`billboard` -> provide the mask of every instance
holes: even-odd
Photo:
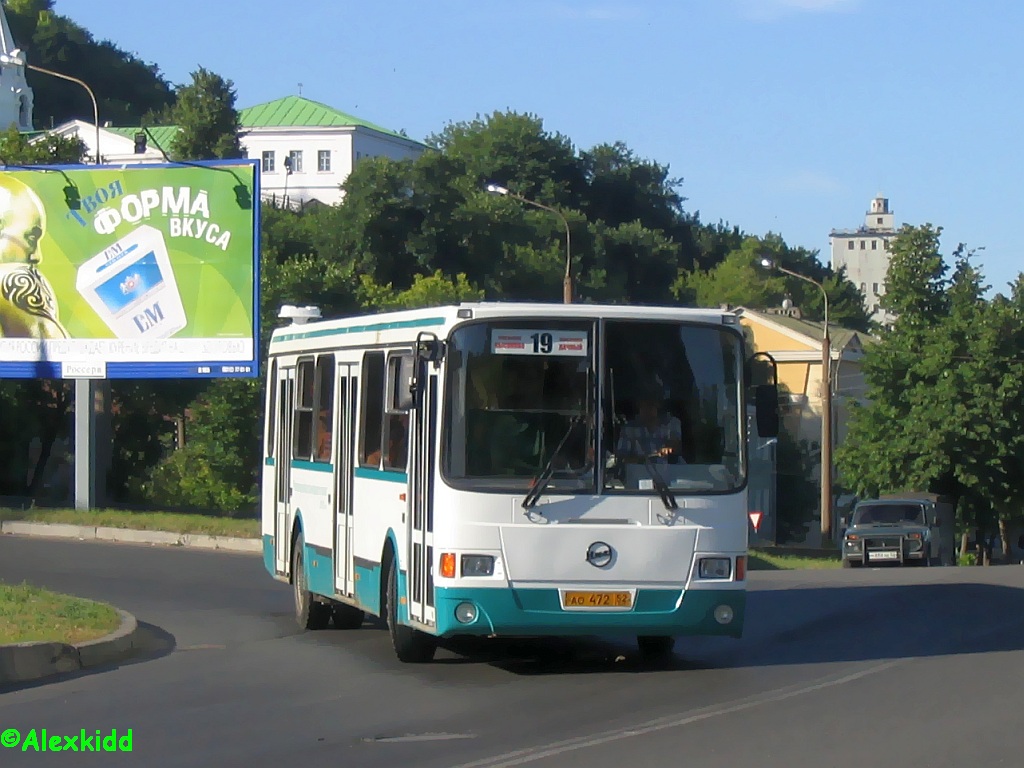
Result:
[[[253,377],[259,374],[259,178],[256,160],[223,160],[182,164],[12,167],[0,171],[0,378],[142,378]]]

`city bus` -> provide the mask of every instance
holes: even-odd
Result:
[[[735,314],[724,310],[567,304],[481,302],[332,319],[321,318],[318,307],[285,306],[268,348],[261,508],[264,563],[269,575],[292,586],[296,619],[302,630],[359,628],[370,615],[386,622],[395,654],[404,663],[430,663],[444,639],[467,635],[498,638],[594,636],[628,638],[644,659],[666,658],[679,636],[741,636],[744,619],[748,532],[747,479],[749,430],[773,437],[778,427],[776,384],[752,384],[753,359]]]

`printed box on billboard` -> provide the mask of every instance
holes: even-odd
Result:
[[[58,378],[70,371],[95,371],[101,363],[108,378],[258,376],[259,234],[257,160],[233,160],[183,164],[9,168],[0,172],[0,378]]]

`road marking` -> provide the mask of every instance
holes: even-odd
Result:
[[[760,695],[706,709],[693,711],[684,715],[674,715],[649,721],[598,736],[582,736],[541,746],[513,751],[456,766],[454,768],[506,768],[533,762],[565,753],[589,748],[612,742],[663,730],[680,727],[764,705],[782,701],[851,682],[887,670],[904,663],[906,658],[884,663],[836,678],[826,678],[814,684],[780,689],[774,693]]]
[[[432,733],[423,733],[419,734],[408,734],[396,736],[383,736],[365,738],[361,741],[375,743],[414,742],[465,739],[477,738],[475,734]]]

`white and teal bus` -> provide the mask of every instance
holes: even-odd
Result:
[[[462,635],[495,637],[630,636],[646,658],[669,654],[678,635],[742,635],[748,534],[747,471],[748,393],[763,437],[778,429],[774,384],[750,387],[751,362],[736,315],[725,311],[652,307],[487,302],[324,320],[315,307],[285,307],[290,324],[275,330],[269,345],[262,494],[262,532],[265,567],[274,578],[293,585],[296,618],[303,629],[360,627],[368,613],[386,620],[397,657],[405,662],[430,662],[441,639]],[[661,401],[647,432],[636,426],[642,399]]]

